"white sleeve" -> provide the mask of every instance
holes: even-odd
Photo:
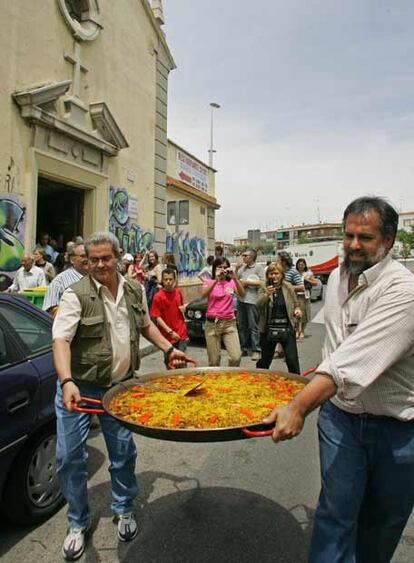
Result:
[[[151,322],[150,315],[149,317],[148,305],[145,290],[143,286],[142,293],[142,307],[144,311],[144,314],[140,328],[144,328],[148,326]]]
[[[81,305],[78,298],[74,292],[69,288],[64,292],[60,301],[59,307],[53,323],[52,334],[53,340],[61,338],[69,342],[71,342],[75,336],[80,319],[81,311]]]

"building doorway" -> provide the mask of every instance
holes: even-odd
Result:
[[[37,242],[41,233],[47,232],[51,238],[56,240],[57,244],[59,250],[63,250],[66,244],[69,240],[73,240],[77,236],[83,236],[84,198],[84,190],[51,180],[39,177],[38,184],[37,211],[36,236]]]

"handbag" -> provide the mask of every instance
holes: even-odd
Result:
[[[283,318],[277,319],[279,318],[275,318],[270,320],[267,326],[267,330],[266,335],[268,342],[286,342],[289,332],[289,328],[287,319]]]

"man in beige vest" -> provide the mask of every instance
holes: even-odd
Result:
[[[186,358],[185,354],[175,349],[150,320],[145,295],[141,285],[118,274],[119,244],[115,236],[107,232],[93,234],[85,243],[90,273],[74,284],[64,292],[53,326],[53,349],[55,366],[59,378],[55,403],[57,418],[57,470],[62,491],[68,503],[68,513],[69,529],[62,548],[65,560],[72,561],[78,559],[84,551],[86,538],[90,523],[90,514],[87,496],[86,442],[90,425],[90,414],[73,412],[73,403],[79,403],[82,395],[100,399],[111,386],[130,377],[139,367],[139,338],[141,333],[164,352],[167,360],[182,363]],[[118,528],[118,536],[121,541],[129,541],[135,538],[138,531],[133,512],[133,503],[138,491],[135,475],[136,450],[131,433],[114,418],[105,413],[98,415],[109,455],[112,492],[111,508]]]

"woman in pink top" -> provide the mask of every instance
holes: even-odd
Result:
[[[229,356],[229,366],[236,367],[240,365],[241,357],[241,351],[233,304],[233,295],[244,296],[244,289],[235,274],[230,268],[230,264],[226,258],[216,258],[212,265],[212,279],[205,280],[203,284],[202,296],[208,298],[207,305],[205,335],[209,366],[219,366],[221,359],[221,343],[223,342]]]

